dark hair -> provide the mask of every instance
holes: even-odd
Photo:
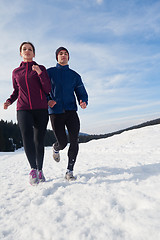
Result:
[[[34,45],[30,42],[23,42],[20,46],[20,53],[22,49],[22,46],[25,44],[30,44],[32,47],[34,55],[35,53],[35,49]]]
[[[69,51],[64,47],[60,47],[56,50],[55,55],[56,53],[56,59],[58,62],[58,55],[61,50],[65,50],[68,54],[68,61],[69,59]]]

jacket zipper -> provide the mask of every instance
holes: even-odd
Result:
[[[42,92],[40,88],[40,95],[42,101]]]
[[[27,78],[28,72],[28,64],[27,62],[26,69],[25,80],[27,88],[29,101],[30,109],[32,109],[31,98],[30,94],[29,89]]]
[[[61,75],[65,73],[62,71],[64,70],[60,69],[60,77],[61,79],[60,84],[61,88],[62,100],[62,112],[65,113],[64,105],[63,94],[63,88],[61,83],[62,83],[63,76]]]

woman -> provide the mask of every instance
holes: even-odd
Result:
[[[14,69],[12,76],[13,86],[14,90],[10,97],[6,101],[4,104],[4,109],[6,109],[17,99],[17,118],[21,133],[22,136],[24,149],[31,168],[31,171],[29,175],[31,185],[35,185],[40,182],[44,182],[45,178],[42,169],[43,165],[44,153],[44,139],[47,125],[48,121],[48,105],[46,95],[48,95],[51,90],[51,86],[49,77],[46,70],[44,66],[40,65],[33,61],[33,59],[35,56],[35,48],[33,44],[29,42],[23,42],[20,47],[20,54],[23,60],[18,68]]]

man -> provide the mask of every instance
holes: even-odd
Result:
[[[79,74],[69,68],[68,62],[69,60],[69,51],[63,47],[59,47],[56,51],[56,57],[57,63],[56,67],[52,67],[47,70],[49,76],[51,81],[52,88],[51,93],[51,98],[53,99],[48,102],[49,106],[49,113],[52,127],[57,140],[53,147],[53,157],[55,161],[60,162],[60,156],[59,151],[64,149],[68,142],[66,133],[65,128],[66,127],[69,135],[69,139],[70,145],[68,151],[68,164],[66,172],[65,177],[68,181],[77,179],[73,176],[73,171],[79,149],[78,144],[78,138],[80,127],[80,123],[79,118],[77,112],[77,107],[76,98],[81,108],[84,109],[87,107],[88,101],[88,95],[86,91],[83,83]]]

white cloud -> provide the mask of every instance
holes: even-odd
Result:
[[[98,4],[102,4],[103,2],[103,0],[96,0],[96,1]]]

